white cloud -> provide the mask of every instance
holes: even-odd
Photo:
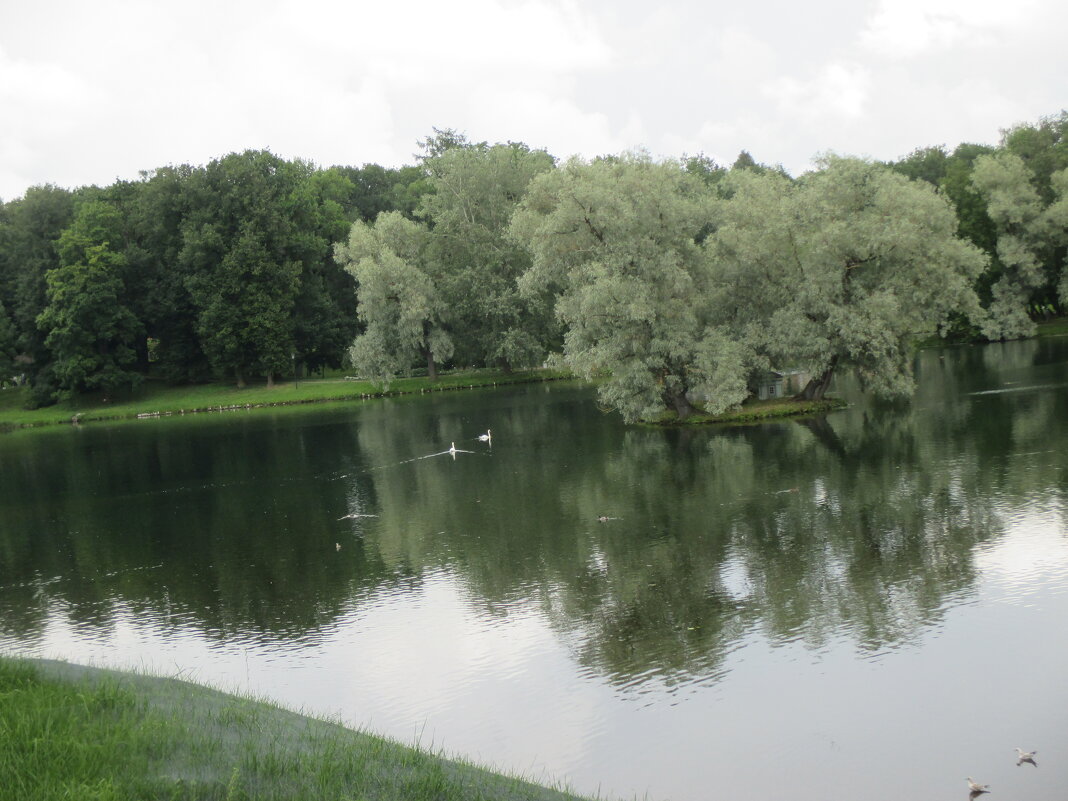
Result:
[[[0,197],[11,198],[33,183],[50,180],[67,186],[107,182],[172,162],[202,163],[236,149],[268,147],[285,156],[302,156],[323,163],[409,163],[417,141],[435,127],[458,127],[481,139],[488,135],[471,127],[487,120],[476,99],[506,95],[505,86],[535,84],[565,117],[577,114],[568,94],[574,76],[608,69],[614,57],[591,16],[570,0],[473,0],[460,6],[425,0],[394,5],[315,0],[263,2],[132,4],[107,0],[90,6],[46,2],[43,8],[0,10],[0,47],[17,47],[18,56],[0,51],[0,95],[5,113],[0,132]],[[519,126],[501,134],[503,138],[527,138],[527,132]]]
[[[533,71],[556,74],[603,68],[611,64],[612,54],[599,35],[594,20],[574,3],[545,0],[511,3],[500,0],[471,0],[462,4],[441,3],[434,0],[368,5],[288,0],[280,5],[270,27],[281,40],[294,37],[310,51],[344,71],[367,70],[388,79],[408,84],[431,85],[477,76],[488,71]]]
[[[1041,4],[1035,0],[1016,0],[1008,4],[1002,0],[880,0],[861,37],[861,44],[880,54],[901,57],[910,57],[926,51],[963,45],[983,46],[997,43],[1016,33],[1027,25]]]
[[[619,152],[641,144],[640,124],[633,118],[623,131],[618,131],[606,114],[582,109],[564,93],[555,93],[549,88],[522,88],[487,85],[473,94],[468,118],[471,129],[479,132],[478,137],[496,141],[521,139],[533,147],[544,147],[561,159],[575,154],[592,155]]]
[[[823,66],[813,78],[804,80],[791,76],[781,76],[767,82],[761,87],[765,95],[773,101],[785,117],[810,121],[825,120],[832,123],[838,119],[858,119],[866,112],[869,93],[870,75],[867,69],[855,64],[833,63]]]
[[[69,141],[76,138],[81,129],[78,120],[94,102],[94,93],[81,77],[62,65],[36,63],[11,56],[0,48],[0,190],[0,199],[9,199],[15,195],[7,188],[27,186],[41,170],[46,168],[46,150],[62,148]]]
[[[923,144],[996,140],[998,128],[1059,111],[1064,102],[1062,32],[1068,25],[1068,7],[1053,0],[1021,0],[1008,6],[988,0],[884,0],[801,9],[786,0],[770,0],[758,7],[666,0],[654,7],[632,0],[476,0],[459,4],[417,0],[401,4],[326,0],[160,0],[156,2],[39,0],[33,3],[0,3],[0,197],[11,199],[31,184],[49,181],[68,187],[134,177],[138,170],[183,162],[201,164],[233,150],[267,147],[284,156],[309,158],[321,164],[410,163],[418,141],[434,127],[455,127],[477,140],[521,140],[563,156],[575,153],[589,156],[643,145],[659,156],[701,151],[730,162],[742,148],[797,172],[814,153],[831,149],[891,159]]]

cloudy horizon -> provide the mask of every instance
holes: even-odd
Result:
[[[1064,108],[1062,31],[1068,27],[1068,8],[1048,0],[1018,0],[1014,5],[981,0],[874,0],[801,4],[772,0],[736,5],[673,0],[655,7],[631,1],[475,0],[452,6],[422,0],[392,5],[333,0],[140,3],[110,0],[90,5],[60,0],[0,7],[0,200],[12,200],[34,184],[105,185],[169,164],[204,164],[229,152],[258,148],[322,165],[413,164],[418,142],[437,128],[454,128],[475,141],[521,141],[561,158],[646,149],[659,158],[701,153],[729,165],[741,150],[799,175],[824,151],[891,161],[923,146],[998,142],[1003,129],[1057,114]]]

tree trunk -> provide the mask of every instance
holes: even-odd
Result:
[[[426,348],[425,353],[427,361],[427,371],[429,380],[436,381],[438,377],[436,364],[431,350]]]
[[[147,373],[150,366],[149,358],[148,337],[139,337],[135,342],[136,364],[136,369],[140,372]]]
[[[241,368],[239,367],[235,369],[236,382],[237,388],[242,389],[246,387],[245,379]]]
[[[833,356],[829,365],[823,374],[817,377],[810,379],[802,391],[794,398],[800,400],[822,400],[826,391],[829,387],[836,366],[838,361],[838,355]]]
[[[662,394],[662,399],[667,406],[675,411],[680,421],[687,419],[695,410],[686,395],[685,391],[681,392],[673,393],[666,392]]]
[[[267,389],[274,389],[274,374],[272,370],[268,370],[266,376],[266,382]]]

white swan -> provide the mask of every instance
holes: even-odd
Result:
[[[456,455],[460,453],[475,453],[472,451],[460,449],[457,449],[454,442],[452,442],[449,449],[443,453],[451,455],[454,460],[456,459]]]
[[[487,432],[478,436],[479,441],[488,442],[492,441],[491,431],[490,429],[487,429]]]

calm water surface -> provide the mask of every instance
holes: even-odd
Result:
[[[682,432],[629,429],[599,410],[584,387],[542,386],[371,402],[329,411],[225,414],[196,421],[153,420],[0,436],[0,651],[151,670],[244,691],[544,780],[564,780],[579,792],[658,799],[964,799],[966,775],[992,785],[997,798],[1063,800],[1068,783],[1068,339],[922,352],[917,395],[906,405],[874,405],[841,382],[853,406],[820,420]],[[1038,767],[1015,764],[1014,746],[1039,750]],[[468,453],[438,455],[453,442]],[[476,440],[489,426],[493,445]]]

